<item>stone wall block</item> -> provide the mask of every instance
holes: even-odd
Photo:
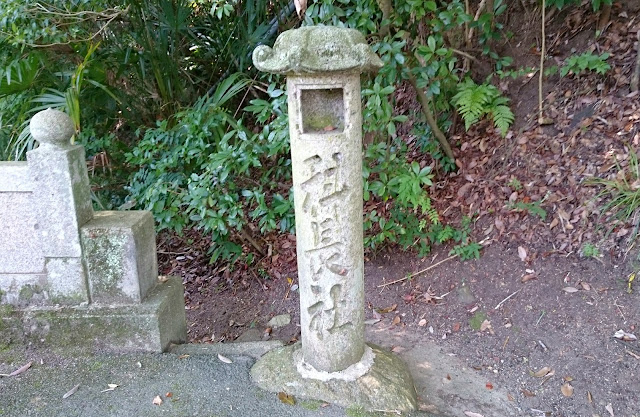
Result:
[[[47,289],[50,301],[55,304],[66,304],[70,305],[84,303],[88,302],[88,290],[86,282],[86,275],[84,263],[81,257],[63,257],[59,258],[46,258],[45,265],[47,273]]]
[[[95,213],[95,217],[81,228],[81,236],[84,253],[86,258],[91,298],[93,302],[109,304],[140,302],[144,299],[148,292],[158,281],[154,219],[149,211],[101,211]]]
[[[86,169],[85,154],[83,146],[77,145],[67,148],[42,147],[27,153],[30,173],[34,188],[33,197],[36,201],[35,208],[35,216],[37,220],[37,229],[41,239],[44,255],[48,257],[82,257],[79,234],[79,228],[93,217],[93,213],[88,175]]]

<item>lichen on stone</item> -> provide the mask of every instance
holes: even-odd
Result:
[[[257,69],[265,72],[285,74],[294,74],[349,71],[358,72],[371,72],[376,71],[383,65],[378,56],[371,51],[363,35],[355,29],[342,28],[327,26],[309,26],[283,32],[277,39],[273,48],[263,45],[257,47],[253,53],[253,62]]]

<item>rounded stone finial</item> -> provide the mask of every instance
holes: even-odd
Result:
[[[74,124],[70,117],[65,113],[61,111],[49,108],[34,115],[30,122],[30,131],[33,137],[41,144],[48,144],[60,147],[69,146],[71,137],[75,134],[75,129]]]
[[[262,45],[255,48],[252,56],[255,67],[264,72],[284,74],[319,73],[343,72],[347,71],[362,72],[377,71],[383,64],[379,57],[371,51],[363,35],[358,31],[354,29],[325,26],[308,26],[283,32],[277,38],[273,48]]]

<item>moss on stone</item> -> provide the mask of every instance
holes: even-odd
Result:
[[[34,288],[33,289],[31,285],[24,285],[20,290],[19,295],[19,299],[25,301],[30,301],[34,296],[36,292]]]

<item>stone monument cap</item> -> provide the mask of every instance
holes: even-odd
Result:
[[[49,108],[39,112],[33,116],[30,122],[30,130],[33,137],[42,145],[53,145],[59,147],[66,147],[70,145],[70,138],[75,134],[75,127],[70,117],[64,112],[54,109]]]
[[[253,52],[253,63],[259,71],[282,74],[296,74],[334,72],[375,72],[384,65],[378,56],[371,51],[363,35],[358,31],[354,29],[325,26],[308,26],[283,32],[277,38],[273,48],[263,45],[256,47]]]

